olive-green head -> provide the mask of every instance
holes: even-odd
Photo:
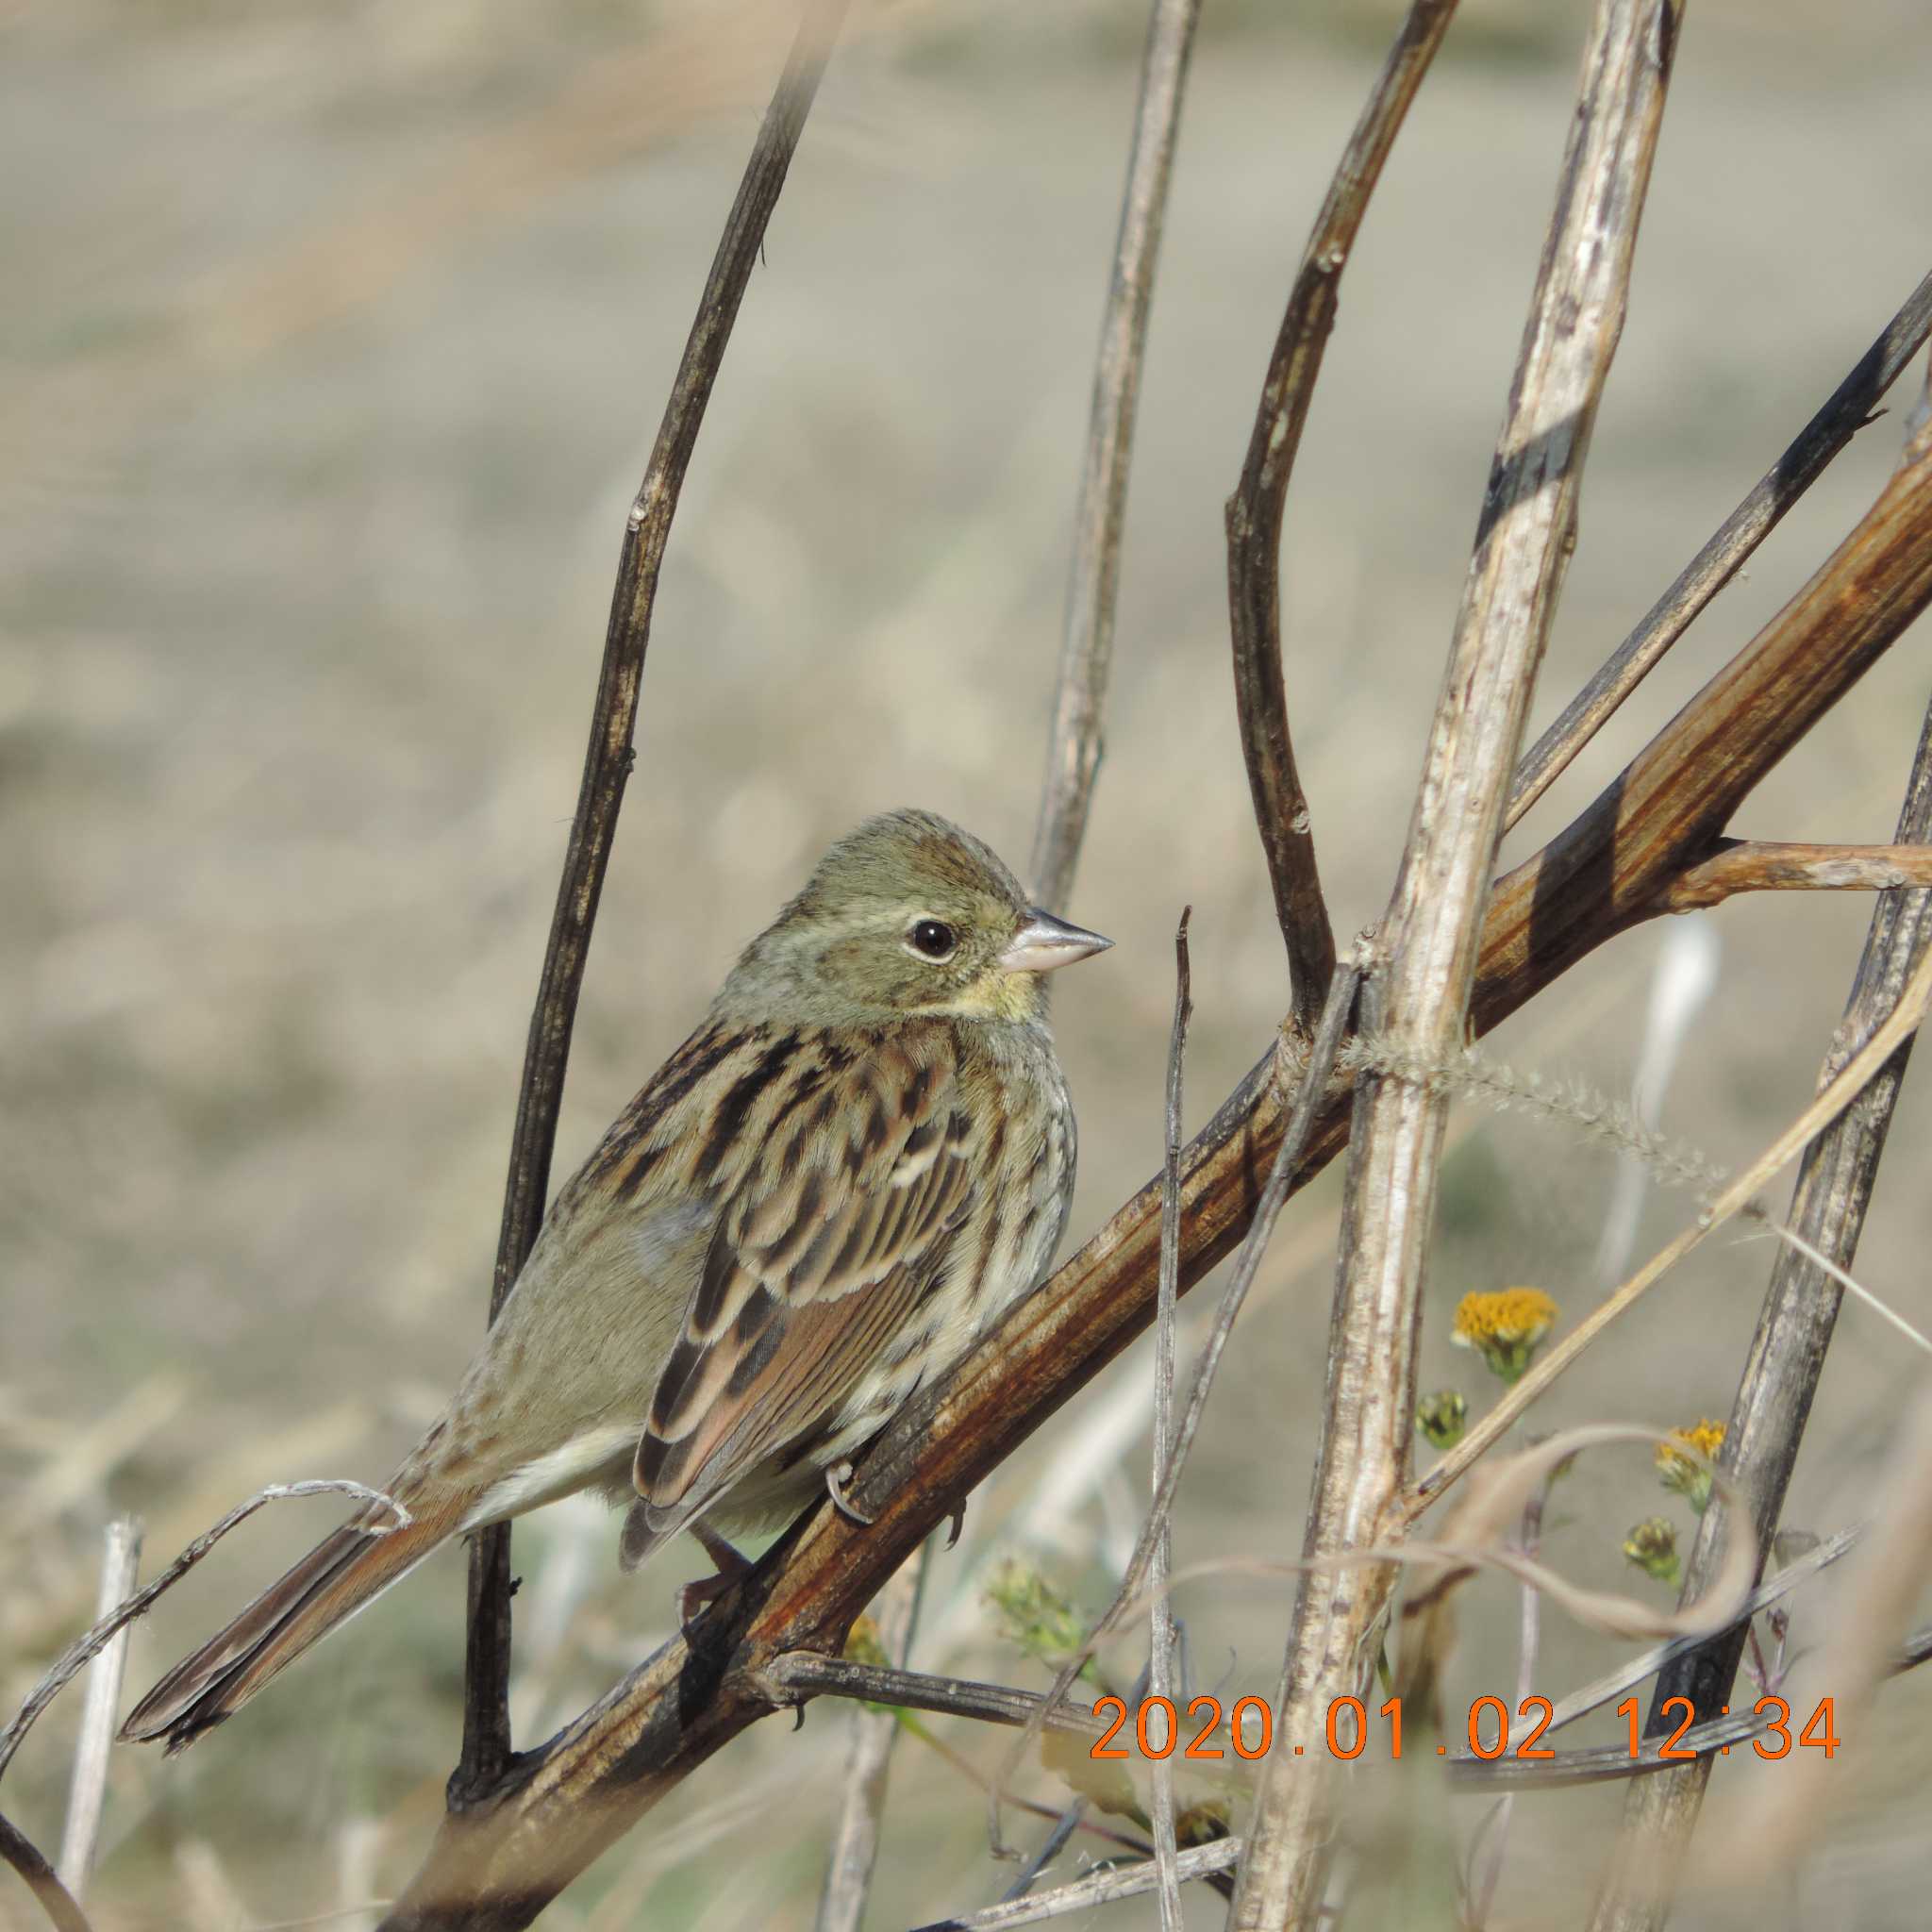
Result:
[[[1107,948],[1112,941],[1033,908],[1013,874],[986,844],[934,813],[904,808],[870,819],[828,850],[804,889],[741,956],[719,999],[720,1008],[766,1018],[774,1008],[808,1024],[881,1024],[899,1018],[934,1015],[1026,1021],[1041,1012],[1040,975]]]

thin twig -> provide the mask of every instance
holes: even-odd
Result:
[[[1332,977],[1337,950],[1318,871],[1308,803],[1298,774],[1290,729],[1281,641],[1280,548],[1286,500],[1296,456],[1337,309],[1341,277],[1387,157],[1455,10],[1455,0],[1414,0],[1351,135],[1307,242],[1273,348],[1240,481],[1224,508],[1231,635],[1238,720],[1256,818],[1289,960],[1294,1024],[1310,1031]]]
[[[1096,1623],[1080,1650],[1063,1664],[1044,1702],[1043,1712],[1055,1714],[1088,1659],[1136,1602],[1148,1574],[1154,1546],[1169,1520],[1181,1476],[1202,1421],[1222,1356],[1262,1258],[1297,1167],[1326,1094],[1328,1079],[1350,1023],[1360,970],[1353,961],[1339,967],[1296,1087],[1291,1116],[1208,1338],[1195,1363],[1187,1406],[1147,1521],[1115,1598]],[[1030,1722],[1010,1753],[999,1783],[1005,1783],[1046,1717]],[[1000,1842],[996,1795],[991,1815],[991,1834],[996,1847]]]
[[[1045,1870],[1085,1822],[1091,1803],[1085,1793],[1075,1795],[1058,1815],[1038,1852],[1024,1862],[1018,1876],[1002,1895],[1002,1902],[1011,1902],[1027,1896]],[[1149,1687],[1149,1670],[1144,1666],[1125,1699],[1129,1708],[1137,1710]]]
[[[1598,0],[1559,185],[1406,846],[1379,951],[1385,962],[1363,982],[1363,1024],[1424,1056],[1455,1050],[1465,1031],[1507,791],[1575,525],[1582,467],[1624,317],[1631,264],[1674,51],[1682,0]],[[1423,1263],[1434,1220],[1446,1100],[1398,1079],[1368,1074],[1357,1091],[1333,1317],[1327,1398],[1306,1554],[1327,1555],[1375,1539],[1399,1493],[1410,1450]],[[1263,1761],[1231,1924],[1242,1932],[1283,1932],[1313,1924],[1334,1841],[1330,1768],[1279,1747]],[[1316,1735],[1331,1700],[1358,1690],[1375,1655],[1372,1634],[1388,1607],[1395,1572],[1381,1567],[1305,1575],[1286,1652],[1276,1705],[1278,1740]]]
[[[125,1625],[108,1642],[90,1671],[75,1759],[58,1867],[60,1876],[77,1901],[84,1895],[93,1861],[106,1794],[108,1766],[128,1645]],[[136,1587],[142,1531],[134,1518],[120,1518],[108,1524],[106,1534],[96,1618],[108,1616]]]
[[[1921,1351],[1932,1356],[1932,1339],[1857,1280],[1822,1250],[1761,1209],[1750,1210],[1766,1235],[1783,1243],[1853,1296]]]
[[[859,1707],[851,1712],[849,1754],[843,1797],[834,1832],[816,1919],[816,1932],[859,1932],[878,1853],[891,1757],[901,1726],[891,1714]],[[930,1539],[891,1581],[876,1603],[877,1636],[881,1648],[895,1667],[904,1668],[917,1620],[932,1550]]]
[[[1075,1797],[1061,1812],[1038,1851],[1026,1862],[1019,1874],[1002,1896],[1002,1903],[1009,1903],[1029,1895],[1041,1876],[1069,1842],[1086,1816],[1091,1801],[1083,1794]]]
[[[309,1479],[290,1484],[268,1486],[233,1509],[188,1545],[175,1559],[146,1585],[127,1596],[63,1652],[33,1689],[0,1739],[0,1776],[4,1774],[30,1728],[62,1688],[104,1650],[122,1629],[140,1617],[233,1529],[269,1503],[325,1493],[342,1493],[394,1513],[394,1528],[406,1527],[411,1520],[407,1508],[383,1492],[349,1479]],[[388,1527],[370,1527],[366,1533],[375,1536],[391,1533]]]
[[[1516,824],[1745,562],[1783,516],[1867,423],[1890,384],[1932,331],[1932,275],[1928,274],[1838,388],[1629,636],[1539,740],[1518,767],[1505,825]]]
[[[1470,1754],[1451,1753],[1444,1761],[1453,1781],[1465,1787],[1520,1789],[1605,1781],[1671,1771],[1673,1761],[1655,1757],[1631,1759],[1626,1743],[1556,1754],[1554,1758],[1532,1761],[1509,1756],[1480,1759]],[[1724,1746],[1746,1742],[1768,1725],[1748,1711],[1705,1720],[1687,1729],[1676,1744],[1706,1759]],[[1883,1675],[1901,1675],[1932,1660],[1932,1624],[1914,1630],[1886,1661]],[[1621,1690],[1629,1689],[1657,1667],[1658,1653],[1652,1653],[1648,1671],[1630,1666],[1593,1696],[1586,1708],[1594,1708]],[[1792,1572],[1818,1566],[1793,1565],[1751,1597],[1746,1607],[1747,1616],[1804,1579]],[[1586,1693],[1578,1693],[1556,1707],[1556,1715],[1542,1727],[1544,1736],[1586,1712],[1578,1706]],[[1714,1640],[1707,1636],[1688,1636],[1661,1648],[1672,1657],[1687,1655]],[[1852,1530],[1834,1541],[1833,1559],[1846,1553],[1860,1532]]]
[[[787,1680],[786,1695],[799,1704],[808,1696],[825,1693],[873,1701],[874,1692],[890,1692],[899,1721],[920,1742],[981,1790],[991,1790],[992,1782],[977,1765],[908,1713],[924,1707],[1007,1724],[1021,1722],[1017,1711],[1039,1693],[1008,1691],[1000,1687],[860,1665],[845,1670],[846,1659],[828,1659],[811,1653],[789,1654],[781,1676]],[[1074,1824],[1095,1838],[1144,1857],[1152,1853],[1146,1840],[1083,1815]],[[1020,1810],[1050,1822],[1057,1833],[1066,1822],[1066,1815],[1037,1800],[1008,1792],[1008,1799]],[[1097,1721],[1079,1735],[1097,1738],[1103,1729]],[[1134,1690],[1136,1699],[1146,1690],[1144,1672]]]
[[[83,1910],[39,1850],[4,1814],[0,1814],[0,1858],[21,1877],[57,1932],[91,1932],[90,1924]]]
[[[1627,1661],[1555,1704],[1545,1731],[1552,1732],[1565,1727],[1668,1666],[1671,1662],[1714,1641],[1709,1635],[1696,1634],[1674,1638]],[[1760,1584],[1740,1607],[1738,1623],[1747,1627],[1752,1617],[1846,1554],[1864,1533],[1864,1525],[1854,1525],[1830,1537]]]
[[[1813,1138],[1847,1109],[1918,1026],[1932,992],[1932,952],[1924,956],[1890,1013],[1813,1102],[1702,1210],[1697,1221],[1659,1250],[1559,1342],[1549,1348],[1494,1407],[1401,1498],[1394,1512],[1398,1522],[1410,1524],[1474,1464],[1607,1327],[1717,1228],[1745,1209],[1761,1188]]]
[[[1161,1239],[1156,1322],[1152,1492],[1158,1499],[1173,1453],[1175,1321],[1177,1313],[1180,1233],[1180,1154],[1183,1138],[1183,1061],[1191,1005],[1188,934],[1191,907],[1183,909],[1174,937],[1176,987],[1166,1076]],[[1174,1630],[1168,1587],[1172,1564],[1172,1510],[1154,1538],[1148,1568],[1150,1605],[1149,1693],[1175,1705]],[[1158,1868],[1162,1932],[1181,1932],[1171,1753],[1175,1740],[1168,1739],[1168,1751],[1153,1760],[1153,1836]]]
[[[1099,1738],[1108,1727],[1105,1720],[1065,1702],[1048,1710],[1049,1698],[1037,1692],[973,1680],[870,1665],[843,1657],[828,1657],[813,1652],[793,1652],[773,1658],[761,1674],[775,1705],[783,1707],[818,1694],[849,1697],[895,1707],[960,1716],[996,1724],[1053,1729],[1090,1739]]]
[[[1551,1757],[1535,1759],[1507,1755],[1486,1760],[1462,1752],[1449,1755],[1446,1767],[1453,1786],[1510,1794],[1524,1789],[1542,1790],[1651,1776],[1688,1765],[1655,1756],[1632,1755],[1628,1741],[1552,1754]],[[1692,1725],[1674,1740],[1674,1748],[1707,1757],[1746,1743],[1768,1729],[1770,1719],[1745,1710]]]
[[[991,1780],[974,1762],[920,1724],[916,1718],[903,1720],[919,1740],[958,1774],[983,1790],[991,1790]],[[1078,1827],[1093,1838],[1142,1858],[1151,1857],[1151,1845],[1143,1839],[1090,1817],[1083,1817]],[[1058,1826],[1061,1816],[1048,1804],[1008,1792],[1008,1797],[1016,1808]]]
[[[810,0],[751,155],[705,287],[644,476],[626,521],[580,789],[526,1044],[490,1307],[493,1323],[537,1239],[547,1199],[550,1164],[579,991],[625,783],[632,766],[639,694],[662,558],[686,472],[742,296],[844,13],[847,0]],[[479,1800],[500,1780],[512,1757],[508,1700],[510,1656],[509,1528],[506,1524],[482,1530],[473,1541],[469,1576],[463,1740],[447,1796],[458,1810]]]
[[[1807,1147],[1793,1193],[1787,1241],[1776,1259],[1723,1447],[1723,1464],[1744,1483],[1752,1498],[1751,1531],[1765,1547],[1778,1520],[1838,1314],[1840,1291],[1857,1244],[1911,1047],[1907,1039],[1857,1100]],[[1890,893],[1875,907],[1847,1006],[1821,1072],[1825,1083],[1894,1003],[1932,933],[1932,892]],[[1666,1866],[1677,1865],[1695,1827],[1712,1760],[1705,1759],[1629,1796],[1622,1827],[1626,1846],[1644,1845]],[[1688,1697],[1701,1718],[1728,1703],[1741,1654],[1742,1631],[1714,1637],[1659,1677],[1650,1723],[1654,1729],[1665,1697]],[[1598,1926],[1638,1932],[1659,1923],[1668,1889],[1648,1878],[1633,1886],[1628,1864],[1618,1867],[1595,1911]],[[1898,822],[1897,840],[1913,842],[1932,836],[1932,708],[1927,708]],[[1686,1590],[1707,1574],[1725,1533],[1727,1513],[1714,1503],[1701,1524],[1686,1571]]]
[[[998,1932],[1080,1912],[1155,1890],[1160,1881],[1158,1863],[1152,1860],[1110,1868],[1062,1887],[915,1928],[915,1932]],[[1177,1855],[1176,1871],[1182,1881],[1227,1871],[1239,1861],[1242,1842],[1231,1838],[1184,1851]]]
[[[1044,781],[1031,862],[1032,890],[1041,905],[1066,908],[1103,752],[1103,713],[1112,655],[1120,567],[1120,547],[1148,320],[1183,94],[1200,0],[1155,0],[1144,57],[1116,249],[1101,336],[1074,532],[1058,675]]]
[[[1514,1807],[1513,1791],[1503,1794],[1483,1840],[1484,1863],[1471,1889],[1470,1928],[1475,1932],[1488,1924],[1506,1859]],[[1515,1706],[1519,1710],[1534,1691],[1540,1644],[1541,1594],[1526,1584],[1521,1590],[1518,1673]],[[1551,1477],[1546,1476],[1524,1506],[1520,1541],[1524,1554],[1533,1557],[1540,1554],[1543,1516],[1548,1499]]]
[[[1803,843],[1722,840],[1711,854],[1685,869],[1659,890],[1656,910],[1675,914],[1714,906],[1740,892],[1779,890],[1881,891],[1932,885],[1932,844],[1904,841],[1880,846]]]

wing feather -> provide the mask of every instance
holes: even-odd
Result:
[[[703,1509],[739,1477],[812,1431],[839,1407],[925,1292],[941,1279],[973,1196],[972,1118],[963,1102],[949,1030],[938,1026],[903,1041],[878,1041],[826,1073],[816,1106],[787,1108],[724,1200],[680,1337],[661,1374],[635,1460],[634,1478],[651,1530],[667,1534]],[[792,1044],[803,1055],[815,1051],[809,1035]]]

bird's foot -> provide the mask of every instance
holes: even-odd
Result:
[[[948,1552],[957,1545],[962,1533],[967,1505],[963,1498],[951,1512],[947,1540],[944,1547]]]
[[[752,1570],[754,1564],[718,1533],[700,1524],[692,1525],[692,1532],[715,1568],[715,1575],[687,1583],[675,1593],[679,1629],[688,1630],[708,1605],[719,1598]]]
[[[854,1467],[849,1458],[832,1466],[824,1473],[827,1491],[838,1509],[851,1520],[868,1527],[876,1520],[874,1516],[859,1508],[851,1498],[847,1487],[854,1474]]]

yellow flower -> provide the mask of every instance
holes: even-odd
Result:
[[[1554,1298],[1534,1287],[1516,1286],[1498,1291],[1470,1292],[1463,1297],[1457,1309],[1451,1339],[1453,1344],[1478,1349],[1491,1372],[1507,1383],[1520,1378],[1560,1311]]]
[[[1622,1547],[1624,1557],[1657,1581],[1674,1586],[1679,1582],[1680,1574],[1674,1526],[1666,1518],[1653,1517],[1636,1525],[1628,1532]]]
[[[1684,1495],[1700,1516],[1707,1509],[1711,1492],[1711,1473],[1681,1452],[1686,1448],[1707,1462],[1715,1461],[1725,1437],[1725,1424],[1704,1419],[1690,1428],[1673,1430],[1670,1441],[1657,1446],[1655,1459],[1662,1486]]]
[[[1467,1400],[1458,1390],[1451,1388],[1439,1391],[1419,1401],[1416,1413],[1417,1429],[1432,1446],[1441,1452],[1454,1447],[1465,1432],[1468,1409]]]

